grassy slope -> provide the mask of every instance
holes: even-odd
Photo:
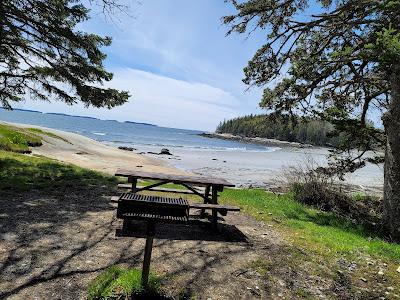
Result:
[[[268,224],[281,233],[285,240],[304,250],[308,255],[315,271],[320,263],[331,265],[334,270],[339,270],[337,262],[342,259],[350,262],[355,262],[358,266],[357,270],[348,274],[356,285],[361,283],[360,278],[366,279],[369,286],[380,281],[378,273],[383,265],[386,286],[400,286],[400,274],[397,270],[400,266],[400,245],[389,243],[380,239],[360,226],[356,226],[347,220],[336,216],[331,213],[323,212],[294,201],[291,194],[277,195],[258,189],[248,190],[244,189],[240,190],[228,189],[221,194],[221,202],[240,206],[243,212],[250,214]],[[255,264],[262,269],[266,266],[262,258]]]
[[[9,191],[17,193],[22,191],[26,191],[38,189],[55,189],[62,188],[66,186],[72,186],[86,188],[90,186],[99,186],[106,185],[115,188],[117,182],[116,178],[94,171],[67,164],[63,164],[54,160],[48,158],[37,156],[29,156],[7,151],[0,150],[0,191]]]
[[[45,131],[38,128],[27,128],[26,131],[30,131],[29,132],[38,134],[42,136],[48,136],[57,139],[63,140],[65,142],[70,143],[70,142],[62,137],[59,136],[51,132]]]
[[[29,150],[29,146],[38,146],[42,145],[40,137],[32,133],[27,132],[24,130],[20,130],[14,127],[9,126],[5,125],[0,125],[0,149],[5,150],[16,152],[24,152]]]
[[[63,141],[68,142],[68,141],[57,135],[50,132],[47,132],[40,129],[34,128],[19,128],[12,126],[0,124],[0,149],[15,152],[24,153],[28,151],[30,147],[42,146],[42,141],[46,136],[63,140]]]

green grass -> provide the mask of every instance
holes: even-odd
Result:
[[[186,187],[185,187],[181,185],[170,183],[166,184],[165,184],[159,187],[163,188],[178,189],[186,190]],[[147,180],[143,181],[142,180],[138,181],[138,186],[148,186],[157,183],[157,181]]]
[[[10,126],[0,124],[0,149],[10,151],[23,153],[29,150],[29,146],[39,146],[43,144],[40,137],[33,133],[28,132],[22,129]]]
[[[20,153],[29,153],[29,147],[34,147],[41,146],[43,140],[46,136],[64,141],[65,142],[69,143],[69,141],[53,133],[49,132],[36,128],[21,128],[8,125],[0,124],[0,150],[4,150],[9,151]]]
[[[69,143],[69,141],[53,133],[49,132],[36,128],[21,128],[8,125],[0,124],[0,150],[4,150],[9,151],[20,153],[29,153],[29,147],[37,147],[42,145],[42,141],[46,136],[57,139],[62,140],[65,142]]]
[[[332,213],[324,212],[294,201],[291,194],[277,195],[258,189],[226,189],[220,197],[221,203],[231,204],[240,206],[242,212],[249,214],[273,227],[277,231],[291,244],[306,251],[308,255],[299,260],[293,261],[286,261],[285,264],[289,265],[293,263],[297,265],[300,260],[308,260],[317,272],[321,261],[335,269],[338,268],[337,263],[340,259],[357,262],[359,266],[356,272],[352,273],[353,280],[357,281],[361,277],[371,278],[371,281],[376,280],[376,270],[366,265],[367,259],[371,259],[387,265],[386,276],[391,285],[400,286],[400,277],[397,269],[400,265],[400,245],[388,242],[377,237],[371,232],[361,226],[357,226],[345,219],[336,216]],[[263,268],[263,262],[258,261],[259,268]]]
[[[321,253],[332,255],[343,254],[355,254],[364,253],[381,257],[400,263],[400,245],[389,243],[374,236],[374,234],[361,226],[356,226],[348,220],[334,215],[333,213],[323,212],[294,201],[291,194],[277,195],[258,189],[243,190],[228,189],[221,194],[221,202],[233,204],[240,206],[244,212],[251,214],[257,218],[269,223],[273,223],[276,227],[286,231],[292,240],[301,245]]]
[[[38,128],[27,128],[26,130],[30,132],[42,135],[44,135],[57,139],[61,140],[67,143],[71,143],[69,141],[62,137],[55,134],[51,132],[45,131]]]
[[[0,191],[13,191],[17,192],[24,191],[28,191],[34,189],[61,189],[67,187],[74,187],[78,188],[92,186],[99,186],[106,185],[115,189],[117,182],[116,178],[102,173],[79,167],[69,164],[64,164],[48,158],[37,156],[27,156],[7,151],[0,150]]]
[[[143,292],[143,288],[141,285],[141,270],[135,269],[127,269],[117,266],[113,266],[107,269],[90,283],[88,290],[88,300],[113,299],[127,299],[134,294],[138,294]],[[149,279],[148,293],[158,293],[160,289],[160,277],[150,272]]]

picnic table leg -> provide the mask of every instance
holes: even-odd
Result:
[[[137,184],[138,180],[137,178],[129,177],[128,178],[128,182],[133,184],[132,185],[131,192],[134,193],[138,192],[137,191]],[[125,228],[126,232],[131,225],[132,225],[132,221],[127,219],[125,219],[123,225],[123,231]]]
[[[217,211],[218,210],[214,209],[212,211],[212,221],[213,227],[214,229],[218,229],[217,226],[218,217],[217,215]],[[212,188],[212,198],[211,200],[212,204],[217,204],[218,191],[216,187],[214,185]]]
[[[205,193],[204,204],[207,204],[209,201],[210,186],[207,185],[205,189]],[[203,218],[205,217],[205,209],[202,209],[201,212],[200,217]]]
[[[136,193],[137,189],[137,180],[138,182],[137,178],[135,178],[129,177],[128,180],[129,183],[132,183],[132,187],[131,189],[132,193]]]
[[[146,289],[148,285],[148,280],[150,268],[151,254],[152,252],[153,240],[155,233],[155,223],[150,221],[147,224],[146,241],[143,264],[142,273],[142,278],[141,282],[142,286]]]

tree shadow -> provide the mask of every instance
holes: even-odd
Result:
[[[109,205],[110,196],[115,193],[116,185],[115,179],[102,174],[49,160],[43,162],[34,158],[30,162],[12,158],[0,160],[0,201],[1,213],[0,240],[2,251],[0,258],[0,298],[25,297],[78,299],[84,297],[88,283],[103,270],[114,264],[123,264],[139,267],[142,261],[144,238],[115,238],[115,230],[121,223],[115,219],[113,208]],[[198,270],[194,266],[175,264],[173,268],[184,268],[180,270],[173,269],[169,274],[182,274],[190,270],[190,277],[194,278],[202,271],[225,257],[249,250],[245,236],[233,225],[222,224],[220,233],[212,234],[206,224],[195,222],[189,225],[179,225],[175,227],[161,226],[157,228],[155,247],[159,254],[154,257],[154,266],[161,266],[169,262],[171,258],[177,258],[180,243],[186,240],[190,241],[190,246],[185,247],[184,252],[192,251],[196,258],[204,261],[204,266]],[[216,252],[220,258],[210,261],[200,250],[206,241],[215,243]],[[244,242],[233,249],[225,246],[236,242]]]
[[[242,232],[234,225],[222,223],[223,219],[219,218],[218,228],[214,229],[210,221],[198,218],[198,215],[191,215],[188,223],[180,224],[156,223],[156,228],[155,239],[177,240],[198,241],[238,242],[247,243],[249,238]],[[127,237],[146,238],[146,222],[132,220],[127,224],[129,224],[126,231],[119,227],[116,231],[116,236],[121,237]]]

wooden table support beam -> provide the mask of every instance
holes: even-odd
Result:
[[[217,204],[218,192],[217,188],[214,185],[212,188],[212,196],[211,200],[212,204]],[[215,230],[217,230],[217,220],[218,222],[217,210],[213,210],[212,213],[212,223]]]
[[[131,191],[134,193],[137,191],[137,182],[138,182],[137,178],[128,177],[128,182],[133,184],[132,185]]]
[[[205,190],[204,197],[204,204],[206,204],[210,202],[209,200],[210,186],[208,185]],[[200,215],[201,218],[204,218],[205,216],[205,209],[202,209]]]

